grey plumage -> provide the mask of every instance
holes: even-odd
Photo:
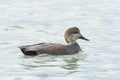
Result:
[[[67,29],[64,36],[66,41],[68,44],[69,45],[65,45],[56,43],[41,43],[32,45],[28,45],[22,46],[19,47],[23,53],[23,54],[28,55],[35,55],[47,53],[46,54],[58,55],[62,55],[73,54],[77,53],[81,50],[78,43],[75,41],[80,38],[81,38],[85,40],[89,40],[85,38],[81,35],[81,34],[78,28],[76,27],[71,27],[73,28],[69,28],[68,31]]]

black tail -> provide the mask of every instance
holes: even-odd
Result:
[[[36,51],[26,51],[22,54],[27,55],[33,56],[37,55],[37,52]]]
[[[23,48],[20,48],[24,55],[34,56],[38,54],[37,53],[36,51],[27,51]]]

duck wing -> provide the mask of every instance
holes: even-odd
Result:
[[[38,44],[31,45],[21,46],[19,47],[24,54],[27,55],[34,55],[46,53],[47,54],[60,55],[61,53],[61,55],[66,53],[67,51],[66,46],[61,44],[53,43],[40,43]]]

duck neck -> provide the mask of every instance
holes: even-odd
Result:
[[[68,42],[69,45],[74,44],[79,44],[75,41],[71,41],[73,42]]]
[[[75,41],[74,42],[68,43],[68,46],[74,49],[75,48],[80,48],[78,43]]]
[[[74,42],[68,43],[67,47],[70,54],[71,53],[72,55],[72,53],[76,53],[80,51],[81,50],[79,45],[75,40]]]

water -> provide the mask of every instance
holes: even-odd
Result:
[[[99,0],[0,0],[0,52],[1,50],[0,59],[0,80],[56,80],[54,79],[61,80],[119,80],[120,70],[120,56],[119,58],[120,52],[120,34],[119,36],[120,30],[120,0],[103,0],[105,1]],[[41,55],[33,57],[24,56],[21,52],[17,47],[23,45],[38,43],[43,42],[50,42],[66,44],[63,37],[64,31],[71,26],[76,26],[80,28],[82,34],[91,40],[89,42],[78,40],[78,42],[83,50],[84,51],[74,55],[56,56],[46,55]]]

